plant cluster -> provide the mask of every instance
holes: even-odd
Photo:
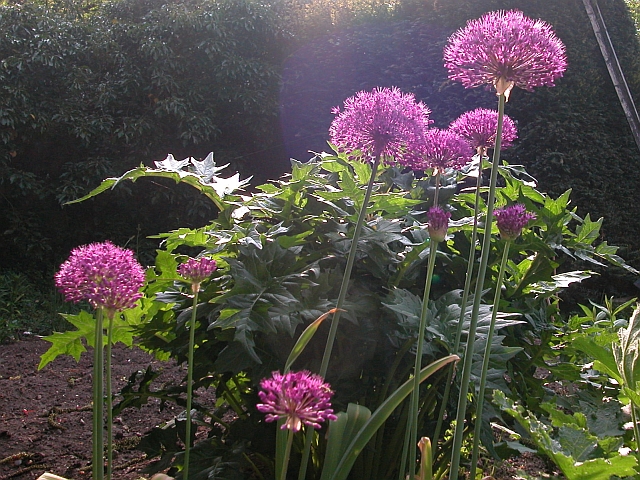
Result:
[[[545,22],[532,20],[516,11],[498,11],[471,22],[451,36],[443,56],[451,78],[471,87],[488,83],[499,99],[496,117],[477,110],[468,114],[478,119],[478,134],[469,134],[467,116],[453,123],[462,132],[430,128],[429,108],[396,89],[381,88],[351,96],[337,114],[329,133],[336,154],[321,154],[307,163],[292,162],[292,173],[279,181],[258,186],[258,194],[239,194],[247,182],[236,176],[222,178],[211,154],[203,161],[188,158],[178,162],[171,154],[154,168],[140,166],[117,178],[110,178],[77,202],[89,199],[129,180],[156,176],[193,186],[211,200],[219,212],[216,219],[200,229],[183,228],[163,235],[154,270],[148,270],[142,295],[142,272],[135,269],[130,278],[136,285],[124,288],[117,247],[104,243],[104,264],[93,255],[99,245],[78,248],[55,279],[70,300],[88,300],[97,310],[94,345],[98,380],[102,375],[102,334],[106,328],[109,353],[117,320],[144,348],[188,362],[186,385],[151,394],[149,371],[135,392],[135,379],[122,393],[122,406],[138,404],[153,394],[182,403],[181,391],[186,390],[186,424],[153,433],[141,448],[164,456],[157,468],[173,463],[182,479],[194,474],[223,479],[230,472],[286,479],[292,463],[299,462],[299,478],[344,479],[349,475],[366,478],[414,475],[420,446],[420,478],[459,478],[462,446],[473,425],[470,477],[475,479],[480,443],[497,455],[488,425],[498,412],[484,405],[486,390],[500,389],[497,402],[528,428],[543,449],[550,435],[536,437],[534,426],[504,395],[526,397],[531,385],[514,382],[513,373],[530,378],[549,358],[530,352],[549,348],[543,336],[557,313],[558,293],[569,284],[591,276],[589,271],[558,272],[564,260],[576,257],[596,265],[613,264],[635,273],[606,242],[595,244],[601,223],[580,217],[568,207],[569,191],[555,199],[538,191],[524,168],[501,161],[502,131],[508,144],[517,133],[503,111],[514,87],[552,86],[566,69],[565,47]],[[639,350],[634,316],[612,352],[619,371],[611,373],[630,399],[635,431],[635,363],[627,358]],[[87,313],[68,318],[79,330],[50,337],[53,346],[43,357],[43,365],[60,353],[79,354]],[[215,388],[219,398],[214,411],[199,409],[192,395],[198,387]],[[101,452],[101,407],[94,414],[94,475]],[[209,436],[191,448],[194,408]],[[635,458],[617,462],[627,474],[636,464]],[[305,441],[293,442],[303,424],[308,425]],[[460,376],[452,377],[458,354],[463,358]],[[492,163],[486,158],[488,138],[494,139]],[[275,419],[280,427],[275,435],[263,435]],[[110,423],[112,394],[107,384],[108,427]],[[315,430],[331,420],[326,438]],[[483,187],[483,170],[489,166],[488,188]],[[94,394],[99,407],[102,384],[98,382]],[[457,188],[472,178],[476,188]],[[495,298],[491,307],[484,300],[489,293]],[[70,284],[81,278],[75,295]]]
[[[256,409],[259,380],[282,368],[295,339],[306,326],[335,305],[365,187],[371,173],[371,164],[349,161],[346,154],[324,154],[306,163],[292,161],[292,173],[279,181],[258,186],[260,192],[246,197],[236,190],[247,184],[234,177],[222,178],[213,161],[165,161],[157,168],[140,167],[106,182],[90,195],[96,195],[125,181],[146,177],[166,177],[197,187],[221,209],[217,220],[199,229],[182,228],[159,236],[163,245],[147,278],[142,305],[124,316],[119,326],[137,334],[140,346],[186,362],[191,331],[195,334],[194,387],[214,388],[219,399],[215,412],[201,409],[196,398],[192,407],[215,422],[198,422],[199,427],[209,429],[208,439],[193,446],[191,468],[199,472],[268,471],[274,467],[268,459],[274,447],[267,432],[272,432]],[[409,375],[413,361],[411,354],[422,308],[421,296],[428,250],[427,211],[435,191],[428,178],[415,178],[414,174],[389,166],[377,175],[358,249],[352,280],[327,378],[336,392],[333,404],[338,411],[354,401],[373,409]],[[520,166],[503,165],[499,171],[505,185],[497,190],[498,204],[521,202],[538,217],[533,227],[511,246],[497,328],[500,333],[492,339],[489,387],[509,391],[523,399],[532,393],[535,368],[546,365],[536,341],[552,329],[551,319],[558,314],[558,292],[572,283],[589,277],[589,271],[562,272],[562,264],[575,255],[599,265],[604,262],[624,265],[612,246],[596,243],[602,222],[580,217],[569,205],[569,191],[556,200],[538,191]],[[434,275],[433,300],[428,303],[423,359],[426,363],[452,353],[461,310],[463,314],[461,348],[465,346],[472,305],[461,305],[460,282],[472,230],[475,193],[455,189],[462,176],[444,177],[441,198],[445,198],[452,214],[447,239],[441,245],[439,266]],[[387,476],[397,470],[408,406],[400,407],[372,445],[386,445],[383,454],[373,447],[366,449],[353,467],[364,479],[384,470]],[[217,262],[217,269],[201,289],[196,310],[178,271],[185,253],[197,249]],[[172,461],[182,464],[179,443],[181,421],[175,427],[156,430],[140,444],[145,453],[164,457],[158,468]],[[154,392],[149,386],[154,377],[151,371],[141,379],[134,379],[122,393],[121,407],[139,404],[151,396],[170,398],[184,406],[184,385]],[[419,430],[429,436],[435,426],[432,419],[440,406],[446,375],[437,376],[421,389],[420,403],[425,411]],[[53,353],[79,353],[78,348],[86,325],[79,316],[67,317],[79,330],[53,336]],[[327,330],[324,324],[294,366],[318,371]],[[480,308],[473,371],[478,377],[492,312],[484,303]],[[487,295],[495,291],[501,247],[495,244],[489,257]],[[436,471],[445,472],[449,461],[446,441],[436,460]],[[186,330],[184,326],[195,312],[196,329]],[[231,412],[237,419],[232,424],[222,420]],[[467,419],[472,422],[475,412],[469,410]],[[506,384],[505,373],[514,381]]]

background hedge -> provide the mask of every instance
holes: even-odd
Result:
[[[153,254],[154,241],[146,236],[181,226],[200,226],[215,214],[195,193],[167,184],[139,183],[79,205],[61,207],[64,202],[84,194],[106,177],[117,175],[142,162],[148,165],[172,152],[177,158],[215,153],[218,163],[231,163],[229,174],[238,169],[244,177],[254,174],[253,186],[288,170],[288,157],[307,160],[310,150],[325,150],[331,109],[358,90],[393,85],[414,93],[432,109],[436,126],[444,127],[466,110],[481,106],[495,108],[495,96],[483,88],[467,90],[447,80],[441,52],[450,33],[488,10],[517,8],[530,16],[549,21],[567,46],[569,68],[556,87],[514,92],[506,112],[519,123],[520,141],[504,155],[510,162],[524,164],[539,180],[539,189],[557,194],[572,187],[574,203],[582,215],[605,216],[605,235],[635,267],[640,267],[638,215],[640,208],[640,177],[636,173],[640,156],[613,88],[581,0],[449,0],[442,2],[403,0],[392,9],[376,0],[316,0],[309,2],[236,0],[167,2],[160,0],[125,0],[94,4],[69,2],[6,4],[0,8],[0,188],[0,261],[3,269],[33,272],[48,277],[74,245],[109,238],[138,250],[143,260]],[[632,92],[639,93],[640,69],[635,25],[623,0],[610,0],[600,5]]]

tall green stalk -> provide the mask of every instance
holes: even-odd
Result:
[[[487,335],[477,401],[476,414],[476,422],[474,428],[473,445],[470,472],[470,478],[474,480],[477,468],[480,440],[480,436],[482,428],[482,417],[484,405],[484,400],[493,338],[495,331],[495,327],[501,294],[501,288],[504,278],[511,241],[507,240],[505,244],[500,266],[494,297],[491,319]]]
[[[378,168],[381,161],[381,155],[376,155],[373,162],[371,174],[367,187],[362,205],[358,216],[346,265],[336,305],[336,311],[333,317],[322,360],[319,375],[324,378],[326,375],[334,344],[337,333],[338,326],[350,281],[351,274],[355,260],[359,239],[371,196]],[[299,480],[305,480],[308,466],[311,444],[313,436],[313,429],[308,429],[305,439],[305,444],[299,474]]]
[[[107,420],[107,480],[111,480],[113,465],[113,418],[112,375],[111,360],[113,329],[114,310],[107,310],[108,321],[107,342],[105,355],[106,381],[106,398]]]
[[[294,431],[292,430],[288,430],[287,440],[286,447],[284,454],[283,463],[282,467],[281,474],[278,480],[286,480],[288,467],[290,456],[293,441]]]
[[[472,311],[470,322],[467,342],[464,356],[463,367],[457,410],[449,480],[457,480],[459,474],[460,458],[463,438],[467,404],[467,395],[469,388],[478,319],[489,254],[491,247],[491,233],[493,222],[493,211],[500,155],[504,114],[504,107],[506,99],[505,94],[498,94],[498,113],[496,139],[493,156],[486,215],[483,242]]]
[[[104,476],[104,440],[103,436],[104,424],[104,386],[103,382],[104,376],[103,321],[103,317],[104,313],[102,308],[96,309],[96,321],[94,343],[93,387],[93,444],[92,467],[92,480],[103,480]]]
[[[429,263],[428,261],[427,275],[424,290],[417,341],[417,347],[414,368],[413,389],[411,393],[410,404],[410,410],[407,429],[411,431],[408,450],[409,452],[409,478],[413,478],[415,473],[416,459],[416,448],[418,441],[418,410],[420,387],[420,382],[419,373],[421,369],[421,365],[426,324],[430,291],[437,252],[438,242],[432,238],[430,242]]]
[[[377,155],[372,166],[371,176],[369,180],[362,205],[358,217],[342,281],[336,305],[336,313],[334,314],[321,365],[319,375],[325,378],[327,371],[332,351],[342,310],[348,289],[352,270],[354,264],[361,232],[368,205],[372,192],[377,172],[381,159],[380,155]]]
[[[470,289],[474,268],[477,237],[480,194],[480,190],[482,179],[482,164],[485,157],[480,153],[479,158],[478,173],[476,185],[476,194],[475,198],[473,226],[468,257],[468,262],[463,291],[461,299],[461,310],[459,318],[453,347],[451,353],[458,353]],[[436,448],[433,449],[434,461],[438,451],[437,447],[442,427],[444,417],[447,407],[452,386],[455,369],[455,365],[450,368],[440,409],[438,415],[436,426],[433,437],[433,444]]]
[[[192,283],[193,299],[192,312],[189,324],[189,337],[187,385],[186,414],[185,450],[182,479],[188,480],[189,476],[190,450],[191,442],[191,430],[192,418],[191,414],[192,404],[193,363],[195,336],[195,326],[199,291],[200,287],[199,283]]]

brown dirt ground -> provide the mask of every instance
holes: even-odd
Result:
[[[37,479],[45,470],[64,477],[78,480],[90,478],[92,411],[81,408],[91,405],[92,397],[92,349],[83,354],[79,363],[70,357],[60,357],[40,371],[36,370],[41,356],[48,348],[49,343],[35,337],[0,346],[0,480],[12,479]],[[186,375],[185,367],[171,362],[163,362],[136,348],[130,349],[118,344],[113,350],[112,363],[114,391],[118,392],[132,373],[149,367],[163,371],[156,384],[168,383],[179,384]],[[114,434],[117,441],[141,437],[152,428],[173,419],[182,409],[170,403],[160,412],[158,401],[152,401],[141,409],[128,408],[114,419]],[[495,480],[520,479],[519,471],[524,471],[533,477],[557,474],[549,463],[534,455],[524,455],[520,457],[484,467]],[[147,460],[141,452],[134,449],[124,449],[114,455],[114,478],[121,480],[138,480],[145,477],[140,471],[154,460]],[[53,425],[48,418],[55,407],[69,412],[55,415]],[[10,457],[24,452],[29,456],[15,459]]]
[[[90,465],[92,453],[92,411],[81,408],[90,406],[92,398],[92,349],[82,354],[79,364],[71,357],[59,357],[40,371],[36,370],[41,356],[50,347],[48,342],[34,338],[0,346],[0,480],[11,478],[34,479],[46,471],[68,478],[91,478]],[[161,362],[137,348],[130,349],[118,344],[112,351],[113,391],[118,392],[132,373],[152,365],[155,370],[162,369],[158,385],[164,382],[179,382],[186,376],[184,368],[172,362]],[[143,436],[150,429],[174,418],[180,411],[180,407],[170,404],[160,411],[158,402],[152,401],[141,409],[128,408],[114,419],[114,436],[117,441]],[[121,480],[137,480],[143,476],[139,473],[148,462],[140,451],[124,449],[114,454],[114,478]],[[50,423],[49,417],[54,407],[73,411],[55,415]],[[21,459],[6,458],[23,452],[30,455]],[[118,467],[131,463],[126,469]]]

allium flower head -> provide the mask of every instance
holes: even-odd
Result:
[[[215,260],[204,257],[198,259],[190,258],[185,262],[178,266],[178,273],[184,278],[193,284],[199,284],[206,279],[218,268]]]
[[[490,12],[477,19],[469,21],[466,26],[452,34],[444,51],[444,63],[449,72],[449,79],[460,81],[467,88],[487,84],[495,86],[498,94],[505,93],[507,97],[513,85],[529,91],[538,86],[553,86],[555,80],[563,75],[567,64],[564,44],[555,35],[550,25],[541,20],[534,20],[525,16],[519,10]]]
[[[448,223],[452,213],[445,212],[440,206],[432,206],[428,213],[428,231],[431,239],[437,242],[441,242],[445,240],[448,228]]]
[[[489,109],[479,108],[464,113],[450,125],[450,130],[464,138],[474,150],[485,149],[494,147],[497,131],[498,111]],[[509,147],[517,137],[517,129],[512,119],[504,114],[501,142],[501,147]]]
[[[521,233],[523,228],[532,220],[536,218],[535,214],[528,212],[523,204],[516,204],[499,209],[496,209],[494,213],[496,219],[496,223],[500,232],[501,237],[506,240],[515,240]]]
[[[425,136],[425,147],[422,158],[421,169],[434,168],[441,172],[448,168],[459,169],[471,161],[473,153],[472,149],[463,137],[449,130],[434,129],[429,130]]]
[[[281,429],[289,429],[295,432],[300,430],[303,423],[317,429],[321,428],[320,423],[326,420],[337,420],[331,408],[330,400],[333,393],[329,384],[324,382],[323,377],[306,371],[290,372],[284,375],[277,371],[272,373],[272,377],[261,381],[262,390],[258,394],[262,403],[256,405],[260,412],[266,413],[265,421],[272,422],[281,418],[286,420]]]
[[[144,270],[134,257],[133,251],[115,246],[112,242],[107,241],[102,243],[95,243],[78,247],[73,250],[68,260],[63,263],[55,276],[55,284],[67,301],[77,303],[81,301],[87,301],[95,308],[103,308],[113,312],[135,307],[136,301],[143,296],[139,291],[145,280]]]
[[[377,88],[370,92],[361,91],[346,100],[342,111],[337,107],[332,110],[336,116],[329,129],[331,141],[342,152],[349,152],[359,149],[366,155],[373,158],[379,155],[385,157],[394,157],[395,161],[402,165],[412,167],[423,145],[424,134],[430,123],[429,117],[430,109],[421,102],[416,102],[413,94],[405,94],[393,86],[393,88]]]

